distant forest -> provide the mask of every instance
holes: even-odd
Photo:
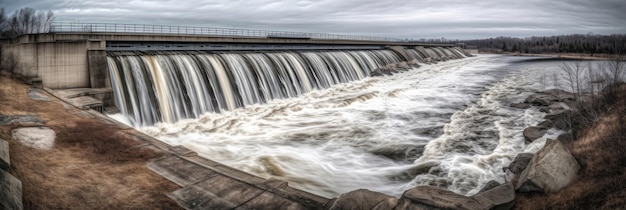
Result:
[[[544,37],[529,37],[525,38],[503,37],[475,40],[457,41],[465,44],[469,48],[477,47],[479,51],[484,52],[540,53],[580,53],[592,55],[595,54],[626,54],[626,34],[601,35],[591,34],[575,34],[573,35],[564,35]]]

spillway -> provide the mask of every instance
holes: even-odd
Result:
[[[202,114],[208,112],[219,112],[223,110],[231,110],[253,104],[264,103],[276,99],[295,97],[316,89],[324,89],[336,84],[350,82],[368,77],[373,70],[403,61],[400,56],[390,50],[361,50],[357,51],[266,52],[222,53],[196,52],[110,53],[107,59],[114,91],[116,105],[122,114],[127,117],[133,125],[139,126],[152,125],[159,122],[173,123],[182,119],[197,118]]]

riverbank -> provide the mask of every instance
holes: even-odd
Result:
[[[38,92],[42,100],[33,100],[29,95],[29,86],[3,73],[0,78],[0,115],[9,116],[35,116],[41,119],[42,123],[12,123],[0,126],[0,138],[7,140],[10,145],[11,166],[9,172],[22,181],[23,191],[23,204],[25,209],[181,209],[175,202],[166,196],[170,192],[176,190],[178,186],[148,169],[145,165],[152,159],[162,156],[162,153],[143,147],[144,142],[136,141],[117,134],[129,129],[106,123],[60,101],[42,91]],[[53,147],[49,149],[35,149],[13,139],[11,134],[14,129],[20,127],[41,127],[51,128],[56,134]]]
[[[551,193],[517,193],[517,201],[514,209],[546,209],[550,208],[563,209],[622,209],[626,207],[626,160],[626,106],[626,85],[622,84],[617,90],[613,99],[604,104],[596,120],[588,123],[582,123],[582,118],[577,118],[579,126],[573,138],[560,138],[562,143],[566,146],[581,167],[577,177],[571,184],[559,192]],[[583,106],[589,107],[590,100]]]
[[[548,57],[556,59],[569,60],[610,60],[615,59],[615,55],[611,54],[593,54],[595,55],[576,53],[549,53],[543,54],[523,53],[503,53],[501,54],[512,56],[535,57]],[[623,57],[622,55],[621,60],[625,59],[624,55]]]
[[[110,151],[113,149],[105,149],[108,145],[109,141],[117,141],[104,137],[99,136],[105,136],[113,134],[120,131],[126,131],[131,128],[124,128],[118,127],[104,123],[100,122],[95,124],[91,126],[87,126],[87,124],[92,123],[91,120],[92,116],[85,112],[80,110],[74,109],[70,107],[63,103],[51,101],[44,100],[51,97],[44,92],[40,92],[35,89],[30,89],[26,86],[18,90],[13,88],[15,84],[10,83],[6,83],[5,80],[1,80],[2,84],[9,84],[8,88],[3,88],[0,92],[0,99],[9,98],[13,98],[14,101],[6,104],[14,103],[10,109],[6,109],[12,111],[8,114],[15,115],[33,115],[41,116],[44,122],[44,125],[51,128],[58,133],[57,139],[55,144],[52,149],[53,150],[60,148],[64,148],[68,147],[72,148],[72,144],[77,145],[77,149],[76,147],[75,150],[83,150],[83,148],[87,148],[92,151],[84,152],[80,154],[67,153],[64,155],[73,157],[77,156],[80,158],[75,158],[80,160],[85,159],[91,159],[88,155],[94,155],[93,153],[99,153],[95,155],[96,156],[102,156],[96,159],[101,159],[98,161],[91,161],[80,164],[90,165],[93,164],[104,164],[106,166],[107,162],[116,162],[113,164],[117,164],[117,161],[107,161],[107,159],[112,159],[116,160],[119,158],[119,163],[124,164],[136,162],[140,165],[146,163],[145,159],[151,159],[147,156],[140,156],[142,155],[134,156],[136,160],[123,159],[126,157],[110,157],[111,156],[120,155],[124,156],[127,151],[131,152],[135,152],[139,151],[142,153],[146,151],[151,151],[143,149],[139,150],[137,149],[140,147],[146,148],[143,146],[143,142],[137,143],[122,136],[118,136],[113,138],[121,138],[121,143],[113,143],[113,145],[119,145],[114,148],[118,152],[114,151]],[[133,208],[139,206],[143,208],[148,208],[152,206],[148,205],[143,205],[140,203],[129,205],[130,207],[123,206],[123,207],[119,204],[114,205],[102,204],[98,202],[120,202],[118,201],[110,201],[114,199],[108,197],[116,195],[109,193],[100,193],[98,200],[94,201],[93,198],[98,196],[88,196],[91,203],[91,205],[80,205],[75,208],[103,208],[107,207],[111,208]],[[29,157],[33,161],[45,162],[45,164],[34,165],[33,168],[44,167],[49,167],[49,168],[42,170],[46,173],[51,170],[60,170],[58,169],[49,169],[56,167],[58,168],[63,167],[75,167],[73,162],[77,160],[64,161],[62,158],[60,162],[53,162],[56,160],[54,158],[44,159],[40,159]],[[360,94],[348,95],[356,98],[348,98],[342,97],[343,101],[342,104],[347,103],[355,103],[355,105],[368,101],[371,101],[371,96],[379,93],[375,92],[369,95],[363,93],[365,92],[357,92]],[[518,208],[530,208],[535,207],[540,209],[542,208],[553,207],[556,205],[562,205],[559,203],[552,203],[552,200],[546,200],[545,204],[540,201],[531,200],[524,204],[521,200],[522,203],[518,204]],[[389,86],[386,84],[381,84],[380,86],[371,88],[374,91],[382,91],[382,94],[390,96],[397,97],[395,95],[402,92],[395,89],[385,89]],[[443,70],[441,71],[448,69],[448,71],[455,72],[459,70],[451,67],[458,65],[467,65],[468,63],[464,61],[459,61],[458,63],[446,64],[443,62],[437,67]],[[547,196],[551,196],[553,194],[520,194],[518,200],[526,198],[531,199],[543,199]],[[108,175],[112,173],[119,173],[110,176],[119,176],[117,179],[125,179],[126,174],[122,173],[118,168],[116,172],[108,172],[109,167],[104,167],[100,167],[101,173]],[[509,97],[516,94],[516,92],[493,92],[493,91],[483,95],[492,97],[496,96]],[[485,125],[493,124],[494,120],[486,119],[482,117],[485,115],[476,115],[476,117],[483,120],[475,121],[465,124],[470,125],[476,125],[477,123],[472,122],[489,122]],[[55,204],[40,204],[28,206],[34,208],[38,207],[43,208],[60,208],[54,205],[61,205],[58,203]],[[587,150],[595,150],[596,146],[590,143],[585,143],[587,144],[582,144],[581,148],[587,149],[581,154],[586,154],[590,153]],[[432,83],[429,83],[428,77],[415,77],[421,79],[420,81],[423,86],[433,87]],[[489,106],[500,112],[497,116],[493,115],[498,118],[503,118],[502,111],[505,108],[501,106]],[[588,170],[588,164],[582,163],[579,156],[577,158],[583,168],[578,176],[583,177],[584,170]],[[12,128],[21,127],[29,127],[22,123],[18,123],[11,125],[6,125],[9,127],[8,131],[15,130]],[[211,175],[213,179],[205,182],[207,188],[215,189],[212,184],[217,183],[213,181],[216,176]],[[473,93],[477,92],[476,89],[469,89],[465,91],[461,92],[454,96],[462,96],[468,93]],[[38,92],[43,94],[43,101],[32,101],[37,100],[31,93],[37,93]],[[259,119],[253,120],[242,119],[238,117],[236,120],[238,121],[227,121],[230,122],[259,122]],[[199,194],[195,191],[188,191],[182,190],[176,190],[182,192],[191,192],[187,194],[181,193],[178,194],[183,196],[188,195],[192,195]],[[448,81],[450,85],[462,84],[454,80],[453,79],[451,83],[450,77],[443,77]],[[287,184],[279,184],[273,183],[272,179],[268,180],[268,182],[263,181],[263,183],[270,183],[272,188],[277,185],[283,186]],[[487,112],[489,110],[482,107],[472,108],[472,110],[477,110],[483,113]],[[0,114],[5,114],[5,102],[0,102],[1,108],[0,110]],[[580,199],[580,195],[579,197],[568,197],[564,198],[563,202],[571,202],[571,199]],[[117,180],[111,177],[106,177],[102,182],[114,182]],[[100,142],[91,142],[82,138],[96,138],[92,136],[97,136],[97,139]],[[69,176],[67,170],[64,174],[62,173],[51,174],[50,176]],[[521,83],[518,81],[511,81],[511,87],[517,87]],[[133,202],[138,199],[143,199],[134,197],[138,193],[135,193],[127,199],[129,200],[133,200]],[[418,98],[426,98],[427,102],[437,101],[441,101],[443,100],[423,97]],[[296,112],[298,111],[302,111],[302,107],[294,107],[294,109],[290,109],[288,110]],[[441,83],[442,79],[434,78],[429,82],[434,82]],[[405,106],[404,108],[396,113],[409,113]],[[107,184],[104,188],[109,187],[120,187],[120,185],[111,184]],[[347,125],[362,125],[364,120],[360,120],[358,124],[347,123]],[[150,202],[152,198],[144,198],[146,199],[140,200],[140,202]],[[176,156],[179,158],[164,158],[164,160],[171,160],[173,159],[178,161],[181,156]],[[73,135],[74,140],[62,140],[62,138],[66,138]],[[361,83],[357,82],[352,85],[372,85],[367,83]],[[224,198],[223,194],[211,194],[219,198]],[[88,179],[88,183],[84,186],[90,186],[87,184],[92,184],[97,182]],[[7,136],[11,133],[7,133],[5,128],[3,126],[3,135]],[[195,197],[188,197],[195,205],[196,203]],[[604,172],[611,169],[612,165],[608,165],[604,170]],[[242,114],[237,116],[250,116],[250,113],[240,113]],[[31,170],[27,173],[38,173],[40,170]],[[236,194],[232,197],[242,198],[241,193]],[[468,72],[465,72],[463,79],[469,78]],[[616,182],[612,182],[614,186],[618,186],[620,187],[623,186]],[[306,154],[310,152],[310,148],[305,148],[308,149],[301,153]],[[179,173],[176,175],[191,175],[191,173]],[[34,106],[38,108],[32,108],[33,105],[32,102],[41,103]],[[46,160],[54,164],[54,166],[48,166]],[[227,186],[222,189],[235,189],[231,186]],[[514,116],[518,116],[519,110],[514,112],[509,112],[515,114]],[[608,205],[609,207],[613,206],[620,205],[620,203],[615,204],[615,203]],[[423,71],[433,71],[433,69],[424,68]],[[329,115],[325,115],[324,121],[328,121]],[[190,152],[185,152],[185,154],[180,154],[183,156],[193,156],[187,154]],[[72,196],[82,196],[81,191],[78,193]],[[207,124],[207,121],[203,121],[197,125]],[[288,117],[289,122],[293,122],[294,118]],[[484,127],[481,127],[476,130],[481,131],[485,130]],[[60,192],[64,189],[55,189],[54,192]],[[520,133],[521,129],[515,129],[515,133]],[[68,184],[75,184],[77,180],[73,180]],[[350,197],[344,196],[339,197],[344,200]],[[622,200],[618,195],[612,197],[617,197],[617,201]],[[318,110],[312,110],[311,114],[312,113],[319,113]],[[427,131],[429,135],[441,135],[437,133],[433,134]],[[103,156],[99,154],[100,153],[105,153],[110,156]],[[67,112],[70,114],[55,113],[53,112]],[[407,81],[419,81],[416,79],[408,79]],[[187,128],[197,128],[197,126],[187,126]],[[56,186],[52,185],[48,185],[45,187],[51,188]],[[389,77],[383,77],[381,78],[375,78],[378,79],[389,79]],[[418,102],[412,101],[409,103],[404,104],[414,104]],[[468,176],[461,174],[459,177],[464,178]],[[193,186],[189,186],[188,189],[197,189]],[[393,129],[385,128],[387,133]],[[82,169],[77,170],[73,170],[72,173],[77,171],[80,173]],[[592,207],[595,207],[601,205],[594,203]],[[259,149],[259,145],[255,145],[254,149]],[[154,196],[151,194],[146,194],[145,197]],[[583,198],[582,202],[587,202],[587,198]],[[404,93],[401,98],[408,98]],[[497,166],[498,172],[503,167]],[[230,126],[234,125],[231,123],[226,123],[226,125]],[[23,150],[36,150],[31,148],[27,148]],[[94,174],[94,171],[91,171],[86,174]],[[82,178],[81,175],[73,175],[76,177]],[[251,194],[256,194],[261,191],[255,191]],[[450,87],[444,84],[443,88],[448,88]],[[47,196],[46,194],[42,194],[39,196],[43,197]],[[419,198],[419,197],[414,196],[408,199]],[[278,124],[272,121],[271,125],[275,125]],[[423,188],[420,190],[426,190],[430,191],[430,189]],[[482,72],[476,72],[476,74],[482,75]],[[357,89],[361,90],[363,86],[359,86]],[[285,107],[281,107],[280,111],[286,109]],[[271,112],[271,115],[276,115],[276,112]],[[263,133],[268,133],[268,130],[263,130]],[[460,142],[468,142],[463,139],[462,138]],[[216,153],[209,153],[210,155],[209,158]],[[607,190],[604,188],[598,188],[598,190]],[[106,189],[110,192],[115,192],[114,190]],[[511,189],[505,189],[509,192],[513,192]],[[405,77],[410,76],[407,74],[401,75]],[[345,136],[355,136],[352,134],[348,134]],[[273,160],[269,158],[266,158],[262,160]],[[18,166],[25,170],[25,166]],[[575,182],[577,182],[582,178],[577,178]],[[264,115],[266,115],[270,112],[263,112]],[[444,119],[449,119],[449,116],[445,116]],[[425,120],[419,119],[420,120],[415,122],[421,122]],[[512,102],[516,102],[519,100],[517,98]],[[588,148],[582,146],[589,146],[589,145],[593,146]],[[158,157],[160,153],[156,152],[156,156]],[[596,165],[601,165],[604,163],[596,163]],[[201,179],[206,179],[207,177],[202,176]],[[60,207],[71,208],[73,207],[62,206]],[[22,144],[18,142],[17,143],[13,142],[12,144]],[[538,68],[543,71],[546,68]],[[304,102],[305,101],[312,101],[305,98]],[[353,113],[354,109],[350,109],[351,113]],[[168,191],[162,194],[166,194],[172,191]],[[526,206],[528,202],[530,202],[529,207]],[[518,110],[517,108],[513,108],[507,107],[508,108]],[[213,120],[217,118],[211,117],[210,119]],[[512,101],[506,101],[507,103],[502,104],[507,104]],[[410,194],[415,195],[412,190]],[[59,141],[60,142],[66,142],[60,145]],[[584,188],[583,188],[584,191],[590,191]],[[422,90],[416,92],[426,92]],[[314,104],[319,105],[319,101]],[[256,106],[254,110],[259,110]],[[103,129],[106,131],[101,131],[98,129]],[[601,199],[607,200],[603,196]],[[40,201],[38,202],[50,202],[48,201]],[[330,202],[326,204],[337,204],[335,203],[330,203]],[[241,185],[250,186],[247,184],[243,184]],[[397,143],[397,140],[394,139],[394,142]],[[232,143],[228,143],[227,145],[232,145]],[[590,160],[595,160],[595,158],[591,158]],[[351,170],[344,170],[347,171],[354,172]],[[38,125],[29,125],[32,126],[40,126]],[[263,162],[266,163],[274,163],[272,162]],[[209,173],[200,173],[203,174],[211,174]],[[155,193],[157,196],[160,192]],[[25,101],[31,102],[27,104]],[[73,117],[69,115],[77,115]],[[403,133],[401,136],[407,135]],[[93,146],[93,148],[89,148],[89,146]],[[194,153],[193,157],[197,157]],[[223,169],[227,168],[219,166]],[[192,171],[196,172],[199,170],[194,170]],[[149,174],[153,172],[151,172],[145,172]],[[195,176],[191,178],[199,178]],[[127,190],[126,188],[119,190]],[[85,192],[89,192],[88,188]],[[498,87],[493,88],[498,90]],[[425,107],[422,104],[421,108]],[[44,112],[49,113],[44,115]],[[404,131],[404,128],[399,129]],[[328,131],[328,128],[323,130]],[[567,141],[568,145],[571,142]],[[594,167],[595,170],[599,167]],[[614,180],[619,181],[619,178]],[[229,182],[221,182],[224,183],[231,183]],[[484,82],[478,84],[485,84]],[[624,116],[623,114],[617,116]],[[360,132],[363,130],[356,130]],[[173,161],[177,164],[179,162]],[[336,157],[333,161],[337,160]],[[372,177],[370,176],[363,176],[366,177]],[[75,198],[78,199],[84,199],[82,198]],[[537,81],[536,79],[531,81]],[[481,85],[475,85],[480,87]],[[348,91],[354,93],[356,92],[350,91]],[[26,94],[27,91],[30,94]],[[345,108],[345,105],[341,106]],[[372,107],[371,105],[366,107]],[[410,113],[416,113],[415,111]],[[63,123],[66,126],[62,126]],[[318,133],[317,131],[312,133]],[[359,139],[363,139],[360,136]],[[120,147],[119,144],[123,144]],[[218,151],[224,151],[223,149]],[[148,155],[154,155],[149,153]],[[79,157],[82,155],[82,159]],[[604,158],[599,160],[605,160]],[[174,165],[173,163],[168,165]],[[465,172],[468,169],[464,169]],[[137,176],[134,173],[133,176]],[[289,185],[292,185],[291,181]],[[589,185],[585,187],[593,186]],[[505,185],[503,188],[507,188]],[[219,200],[218,198],[213,200]],[[339,204],[334,206],[340,206]],[[502,145],[501,141],[499,144]],[[448,96],[447,98],[452,98]],[[179,172],[181,170],[176,170]],[[198,183],[194,181],[193,183]],[[624,95],[624,92],[621,93]],[[351,107],[354,108],[354,105]],[[575,154],[575,152],[571,152]],[[139,185],[140,183],[136,183]],[[32,202],[32,198],[30,202]],[[114,127],[107,127],[112,126]],[[167,161],[160,161],[165,162]],[[261,194],[266,195],[268,194]],[[257,196],[262,197],[264,196]],[[539,206],[532,206],[537,205]]]

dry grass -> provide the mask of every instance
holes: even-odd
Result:
[[[47,126],[56,131],[57,137],[54,148],[47,150],[38,150],[27,147],[11,139],[10,132],[16,126],[0,126],[0,137],[10,142],[11,167],[10,172],[23,182],[23,200],[25,209],[180,209],[177,204],[165,195],[170,192],[176,190],[178,186],[149,170],[145,165],[149,160],[160,156],[159,152],[139,147],[144,142],[138,142],[116,134],[123,131],[117,127],[109,125],[83,114],[73,108],[68,110],[58,101],[45,102],[30,100],[27,95],[28,86],[5,76],[0,76],[0,115],[38,115],[45,121]]]
[[[626,209],[626,123],[626,85],[622,85],[618,98],[614,104],[610,104],[599,120],[580,133],[577,141],[566,143],[572,154],[577,160],[581,166],[578,178],[569,186],[558,193],[544,194],[539,193],[531,194],[518,193],[518,200],[516,204],[516,209]]]

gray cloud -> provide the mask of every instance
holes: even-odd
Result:
[[[536,0],[522,1],[504,0],[474,1],[450,0],[425,0],[421,1],[401,0],[316,0],[298,0],[294,1],[262,0],[247,1],[239,0],[108,0],[0,0],[7,13],[26,6],[41,10],[52,10],[60,21],[127,23],[241,28],[366,35],[408,38],[436,38],[443,37],[455,39],[484,38],[498,36],[513,36],[517,37],[551,35],[578,33],[594,33],[601,34],[626,33],[626,2],[622,0],[558,0],[550,1]]]

